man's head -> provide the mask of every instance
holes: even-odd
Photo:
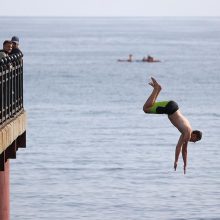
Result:
[[[19,38],[17,36],[13,36],[11,40],[12,44],[13,44],[13,48],[17,48],[19,44]]]
[[[201,140],[202,136],[202,132],[198,130],[194,130],[193,132],[192,130],[190,141],[192,142],[196,142],[200,140]]]
[[[12,42],[8,40],[5,40],[3,43],[3,49],[6,53],[10,53],[12,50]]]

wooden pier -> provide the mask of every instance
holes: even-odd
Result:
[[[26,113],[23,106],[23,63],[22,54],[17,54],[6,57],[0,60],[0,220],[10,220],[10,166],[9,159],[16,159],[16,153],[18,149],[26,147]]]

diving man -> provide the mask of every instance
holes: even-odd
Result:
[[[188,142],[195,142],[201,140],[202,136],[202,132],[197,130],[192,130],[191,126],[187,118],[183,116],[183,115],[180,111],[178,106],[176,102],[172,101],[155,102],[162,88],[161,87],[156,80],[152,77],[151,78],[152,81],[148,84],[153,87],[153,90],[151,94],[145,103],[143,107],[143,111],[146,113],[157,114],[167,114],[169,119],[174,126],[179,130],[181,134],[177,144],[176,146],[175,155],[174,168],[176,171],[179,156],[182,149],[182,156],[184,164],[184,174],[186,173],[187,159],[187,148]]]

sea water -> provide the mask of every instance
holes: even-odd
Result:
[[[220,219],[220,148],[219,144],[220,110],[220,18],[96,18],[36,18],[0,17],[0,38],[2,42],[14,35],[20,36],[20,46],[24,54],[24,105],[28,115],[27,138],[27,148],[18,150],[16,160],[11,160],[11,220],[113,220],[144,220],[148,219],[175,220],[203,220]],[[151,76],[155,77],[163,88],[157,100],[175,100],[183,113],[189,120],[193,128],[203,131],[203,140],[194,144],[189,142],[187,174],[183,175],[183,163],[180,155],[177,171],[173,170],[175,147],[180,134],[164,115],[145,115],[141,108],[153,89],[147,84]],[[117,59],[127,59],[128,54],[132,54],[134,59],[139,60],[148,55],[161,59],[161,63],[125,62],[117,62]]]

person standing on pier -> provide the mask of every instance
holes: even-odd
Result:
[[[23,56],[23,54],[19,47],[19,38],[17,36],[13,36],[11,40],[12,44],[12,50],[10,54],[14,54],[21,53]]]
[[[12,42],[8,40],[5,40],[3,43],[3,48],[4,49],[0,50],[0,59],[1,59],[8,56],[11,52],[12,50]]]

